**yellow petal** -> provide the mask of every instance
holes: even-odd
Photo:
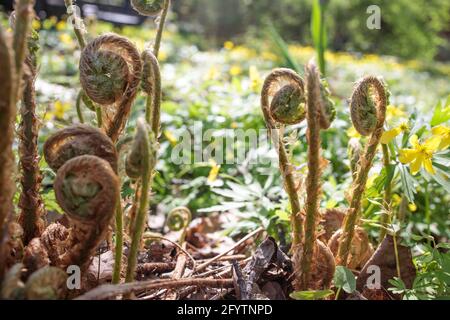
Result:
[[[442,138],[439,136],[433,136],[429,138],[424,142],[425,147],[430,151],[436,151],[438,148],[441,142]]]
[[[387,144],[392,141],[395,137],[399,135],[402,131],[400,127],[398,127],[384,132],[381,138],[381,143],[383,144]]]
[[[409,140],[410,144],[415,148],[417,148],[419,144],[418,140],[418,136],[416,135],[412,135]]]
[[[216,161],[213,160],[215,159],[210,159],[211,170],[210,171],[208,177],[208,182],[214,182],[217,178],[218,174],[220,170],[220,165],[217,165]]]
[[[419,156],[415,159],[416,160],[412,162],[410,166],[411,172],[414,176],[420,169],[422,164],[422,160],[423,160],[421,156]]]
[[[432,129],[432,134],[435,135],[444,135],[449,133],[450,129],[444,126],[440,125],[441,126],[437,126],[433,128]]]
[[[431,174],[435,174],[435,171],[432,165],[432,163],[431,159],[427,158],[429,159],[424,159],[423,163],[425,168],[427,172]]]
[[[418,153],[414,150],[410,149],[403,149],[399,151],[399,158],[400,162],[405,163],[403,164],[411,162],[416,158],[417,154]]]
[[[440,144],[438,148],[439,150],[443,150],[447,148],[449,145],[450,147],[450,136],[449,136],[447,137],[446,137],[442,139]]]

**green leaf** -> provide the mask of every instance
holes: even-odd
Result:
[[[332,290],[319,290],[315,291],[300,291],[292,292],[290,295],[291,298],[297,300],[313,300],[324,299],[328,297],[334,293],[334,291]]]
[[[352,271],[347,268],[343,266],[337,266],[335,271],[334,278],[334,283],[336,287],[342,288],[345,292],[350,293],[354,292],[356,289],[356,279]]]
[[[399,169],[401,177],[402,188],[409,202],[412,203],[414,202],[414,186],[413,184],[414,180],[408,171],[407,167],[401,164],[399,164]]]
[[[279,220],[284,221],[290,221],[290,217],[289,213],[283,210],[277,210],[276,209],[275,214],[279,219]]]
[[[449,120],[450,120],[450,96],[446,100],[446,104],[443,108],[441,102],[439,101],[435,108],[433,116],[430,123],[432,127],[436,126]]]
[[[275,28],[273,24],[270,21],[268,24],[268,33],[273,43],[274,43],[278,50],[280,54],[283,58],[288,67],[295,70],[296,71],[301,73],[302,69],[295,59],[292,56],[289,51],[288,46],[284,40]]]

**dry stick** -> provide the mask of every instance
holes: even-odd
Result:
[[[201,271],[216,261],[217,261],[222,257],[226,255],[230,252],[234,250],[249,239],[250,239],[256,236],[265,229],[261,227],[260,227],[243,238],[234,245],[229,249],[222,253],[210,259],[204,263],[194,268],[193,273]]]
[[[103,285],[92,290],[76,298],[76,300],[100,300],[123,294],[128,294],[138,290],[145,290],[167,288],[176,288],[188,286],[202,287],[233,288],[233,279],[179,279],[177,280],[153,280],[128,283],[116,285]]]
[[[388,183],[385,187],[383,202],[384,209],[382,214],[380,218],[380,224],[383,226],[391,222],[391,215],[390,217],[391,209],[391,194],[392,184]],[[383,164],[386,171],[386,176],[388,173],[388,169],[390,165],[390,157],[388,147],[386,144],[382,144],[383,158]],[[386,235],[387,229],[385,228],[381,228],[379,238],[379,243],[383,240]]]
[[[360,133],[365,134],[372,132],[364,153],[360,159],[360,164],[357,176],[353,183],[349,210],[343,222],[343,231],[339,243],[337,263],[346,267],[355,230],[361,208],[361,200],[364,193],[369,171],[372,165],[380,139],[383,133],[383,127],[385,119],[386,107],[386,95],[384,86],[380,80],[372,76],[367,76],[360,81],[354,91],[351,100],[353,124]],[[363,115],[367,114],[364,109],[368,98],[370,94],[369,86],[373,86],[377,94],[376,123],[375,128],[365,128],[363,123],[358,122],[362,117],[357,115],[359,111]]]
[[[160,19],[154,45],[153,52],[156,57],[158,57],[159,53],[160,46],[162,38],[162,36],[165,24],[167,15],[170,7],[171,1],[172,0],[165,0],[163,10],[159,19]]]
[[[14,166],[14,157],[12,149],[14,130],[14,121],[16,113],[15,100],[16,102],[16,91],[15,86],[17,82],[15,76],[15,66],[11,44],[11,39],[7,37],[0,24],[0,84],[0,131],[2,134],[0,141],[0,284],[3,276],[6,258],[4,242],[7,216],[11,216],[13,209],[13,197],[15,190],[15,186],[13,178]]]
[[[293,172],[294,170],[289,161],[287,152],[283,142],[282,130],[278,129],[270,114],[269,105],[269,100],[270,90],[273,84],[280,78],[286,77],[293,82],[294,82],[303,90],[303,83],[301,78],[294,72],[288,69],[275,69],[266,79],[263,86],[261,96],[261,106],[265,122],[274,145],[278,152],[280,169],[284,182],[284,186],[290,202],[292,212],[291,215],[291,222],[293,235],[292,248],[295,248],[301,245],[303,236],[303,223],[300,211],[301,211],[299,198],[297,192],[297,188]]]
[[[187,256],[183,253],[180,253],[177,259],[176,266],[171,278],[175,280],[176,279],[181,279],[183,276],[185,271],[186,265]],[[174,290],[169,290],[165,296],[165,300],[177,300],[178,298],[178,293]],[[186,248],[186,244],[184,243],[182,244],[184,250]],[[194,268],[195,270],[195,265]]]
[[[320,197],[320,177],[321,173],[320,162],[320,149],[321,145],[319,120],[320,114],[319,110],[323,109],[320,93],[320,81],[317,68],[311,61],[306,67],[307,101],[307,120],[308,128],[307,132],[308,150],[308,173],[306,183],[306,200],[305,209],[306,213],[305,222],[305,234],[303,250],[301,262],[301,277],[300,290],[307,290],[310,279],[311,264],[316,237],[316,229],[319,216],[318,208]]]

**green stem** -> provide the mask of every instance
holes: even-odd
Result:
[[[397,242],[396,237],[396,233],[394,229],[393,236],[394,249],[396,264],[396,269],[398,278],[401,279],[401,272],[399,256]]]
[[[95,103],[95,108],[97,120],[97,126],[100,128],[102,128],[103,124],[102,114],[102,110],[101,107],[96,104]]]
[[[81,20],[81,17],[77,17],[75,11],[73,11],[74,5],[73,0],[65,0],[65,5],[68,11],[69,17],[73,17],[72,18],[74,32],[81,50],[82,49],[84,49],[86,45],[86,40],[84,36],[84,30],[83,30],[77,25],[77,21],[75,20]],[[69,9],[71,9],[70,13],[69,14]]]
[[[84,119],[83,114],[81,109],[82,91],[80,91],[77,96],[76,103],[76,109],[78,118],[80,122],[81,123],[83,124],[84,123]]]
[[[169,9],[170,8],[171,0],[165,0],[163,10],[161,14],[160,19],[158,26],[157,33],[155,40],[154,48],[153,51],[155,56],[158,57],[159,53],[162,36],[166,20]]]
[[[391,219],[391,193],[392,185],[390,182],[385,185],[384,200],[383,204],[385,208],[383,210],[382,214],[380,218],[380,222],[383,227],[390,223]],[[387,175],[389,171],[390,159],[388,147],[386,144],[382,144],[383,158],[383,162],[385,169]],[[383,240],[386,235],[387,228],[381,228],[379,238],[379,243]]]
[[[139,201],[139,206],[136,218],[128,260],[126,276],[126,282],[131,282],[134,280],[137,261],[137,256],[144,228],[146,217],[148,211],[149,195],[150,188],[153,179],[152,174],[153,168],[150,164],[150,156],[151,149],[149,137],[147,130],[144,130],[146,134],[141,134],[141,138],[143,142],[141,150],[141,180],[142,185],[141,194]]]
[[[121,268],[122,264],[123,244],[123,213],[122,209],[120,195],[117,201],[118,203],[116,208],[115,219],[115,261],[112,282],[114,284],[118,284],[120,281]]]
[[[340,293],[342,288],[340,287],[338,287],[335,295],[335,300],[338,300],[339,296]]]
[[[428,183],[426,180],[424,185],[425,191],[424,195],[425,201],[425,221],[427,225],[427,235],[429,236],[427,242],[428,240],[428,244],[430,244],[431,232],[431,218],[430,203],[429,194]]]

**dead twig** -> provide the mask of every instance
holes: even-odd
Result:
[[[227,288],[233,288],[233,279],[178,279],[176,280],[153,280],[127,283],[116,285],[109,284],[100,286],[76,298],[76,300],[98,300],[107,299],[119,295],[128,294],[138,290],[144,290],[168,288],[176,288],[188,286],[194,286],[199,288],[204,287]]]
[[[232,247],[224,252],[210,259],[204,263],[193,269],[193,273],[203,270],[211,264],[218,260],[244,243],[249,239],[250,239],[257,235],[264,230],[262,227],[260,227],[243,238],[239,241]]]

